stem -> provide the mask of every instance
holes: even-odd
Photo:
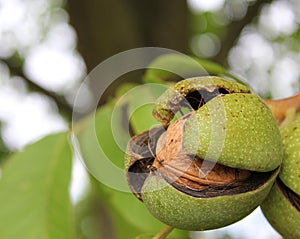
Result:
[[[300,93],[297,93],[297,94],[291,97],[286,98],[277,100],[265,100],[265,102],[269,107],[272,111],[274,116],[278,123],[279,124],[286,118],[289,113],[290,112],[294,111],[295,113],[300,111]]]
[[[163,239],[167,237],[168,235],[174,228],[170,226],[166,226],[166,227],[162,229],[159,233],[155,235],[152,239]]]

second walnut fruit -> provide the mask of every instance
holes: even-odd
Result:
[[[162,95],[157,101],[154,107],[153,114],[163,125],[134,136],[129,142],[125,158],[125,165],[129,185],[134,194],[142,201],[153,215],[164,223],[177,228],[188,230],[207,230],[222,227],[238,221],[254,210],[266,197],[279,171],[283,153],[280,134],[275,120],[270,110],[261,99],[247,87],[238,83],[218,77],[200,77],[180,81]]]

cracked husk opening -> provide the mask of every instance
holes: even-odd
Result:
[[[166,129],[162,127],[157,127],[136,136],[132,138],[129,144],[129,153],[131,160],[127,175],[129,184],[132,190],[137,197],[142,200],[141,192],[143,185],[149,174],[153,174],[157,176],[162,177],[171,185],[180,191],[191,196],[198,197],[211,197],[225,195],[231,195],[254,190],[264,184],[271,176],[274,171],[266,173],[262,173],[239,169],[230,167],[213,162],[205,161],[193,154],[184,151],[182,145],[184,124],[189,116],[185,116],[174,122]]]
[[[151,129],[135,136],[130,140],[127,154],[130,159],[130,163],[127,174],[127,178],[132,191],[142,201],[141,192],[145,181],[150,174],[163,178],[171,185],[180,191],[191,196],[204,198],[225,195],[230,195],[242,193],[256,189],[265,183],[272,175],[276,170],[271,172],[263,173],[234,168],[205,160],[197,156],[192,152],[186,152],[183,147],[183,135],[185,122],[201,107],[209,101],[216,97],[221,97],[227,94],[234,93],[227,89],[215,86],[191,91],[184,95],[176,95],[170,100],[167,119],[161,118],[154,110],[154,115],[160,122],[164,122],[164,126]],[[183,107],[187,107],[192,110],[188,113],[184,114],[181,118],[170,123],[176,112]]]
[[[278,187],[279,189],[287,199],[296,209],[300,214],[300,195],[298,195],[284,184],[280,179],[281,178],[277,178],[275,183]]]

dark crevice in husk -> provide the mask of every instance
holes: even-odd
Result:
[[[174,94],[174,96],[173,97],[169,99],[168,105],[168,109],[164,109],[167,110],[169,115],[168,115],[167,119],[161,119],[160,116],[162,116],[155,111],[153,111],[153,116],[165,125],[166,125],[170,122],[178,111],[181,111],[182,108],[187,108],[192,111],[198,110],[200,108],[204,105],[209,101],[216,97],[221,97],[227,94],[236,93],[228,89],[221,87],[213,86],[209,86],[211,87],[204,87],[200,89],[195,89],[191,90],[185,94],[186,93],[182,93],[176,92],[179,94]],[[238,92],[241,93],[251,93],[250,91],[248,92]]]
[[[130,151],[137,155],[140,155],[140,158],[156,157],[155,156],[156,145],[160,135],[167,130],[163,127],[156,127],[151,129],[140,134],[136,135],[132,137],[129,143],[129,147]],[[132,159],[134,161],[138,159]]]
[[[231,184],[219,186],[209,186],[202,190],[196,191],[198,190],[193,190],[189,188],[176,184],[176,182],[171,182],[168,178],[164,177],[166,181],[167,181],[175,188],[183,193],[187,194],[194,197],[203,198],[207,198],[221,196],[227,196],[234,195],[256,190],[257,189],[265,184],[277,170],[273,170],[275,171],[267,172],[255,172],[251,171],[251,176],[242,182],[242,184],[238,185],[231,185]]]
[[[141,193],[141,191],[145,181],[149,175],[150,171],[150,168],[147,166],[151,165],[154,159],[155,158],[143,158],[143,159],[136,161],[130,168],[128,173],[127,174],[128,181],[131,189],[138,199],[142,200]]]
[[[129,144],[131,161],[127,174],[128,181],[132,191],[141,201],[142,199],[141,191],[145,181],[149,175],[151,173],[156,176],[164,178],[167,182],[178,190],[193,197],[197,197],[206,198],[220,196],[233,195],[255,190],[265,184],[277,170],[269,172],[260,172],[246,171],[250,173],[245,179],[231,183],[219,185],[199,184],[199,187],[193,188],[183,185],[181,179],[177,180],[173,180],[169,177],[171,174],[166,173],[164,166],[160,169],[153,167],[153,163],[155,159],[156,146],[159,138],[166,129],[162,127],[157,127],[139,134],[132,138]],[[216,164],[215,167],[227,171],[232,170],[239,174],[241,170],[232,168],[227,166]],[[184,171],[182,176],[185,177]],[[186,156],[192,158],[191,156]],[[195,182],[193,182],[194,186]]]
[[[141,194],[140,196],[141,189],[147,177],[150,172],[150,168],[155,158],[155,154],[157,141],[160,135],[165,131],[165,127],[156,127],[140,134],[136,135],[130,140],[129,145],[130,152],[129,152],[131,159],[130,166],[127,173],[127,179],[132,190],[135,195],[141,200]]]
[[[192,110],[197,110],[209,101],[214,98],[221,95],[229,94],[230,92],[224,88],[217,88],[209,92],[207,89],[204,89],[192,91],[185,96],[185,100],[183,100],[178,104],[182,107],[188,107],[190,106],[194,109]],[[189,105],[186,104],[188,103]]]
[[[297,194],[289,188],[283,183],[279,177],[278,176],[275,183],[276,185],[282,193],[287,199],[291,204],[294,208],[295,207],[298,212],[300,212],[300,195]]]

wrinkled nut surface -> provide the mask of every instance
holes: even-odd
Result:
[[[200,77],[181,81],[162,95],[154,106],[153,115],[163,125],[134,136],[129,142],[125,159],[125,165],[129,185],[134,194],[142,201],[153,215],[165,223],[174,227],[189,230],[205,230],[217,228],[228,225],[239,220],[247,215],[257,207],[264,199],[268,193],[278,173],[282,157],[281,137],[272,113],[259,97],[254,94],[245,86],[219,77]]]
[[[282,130],[282,138],[285,151],[280,174],[271,190],[271,192],[261,206],[263,212],[270,223],[285,239],[300,239],[300,120],[294,122]]]

